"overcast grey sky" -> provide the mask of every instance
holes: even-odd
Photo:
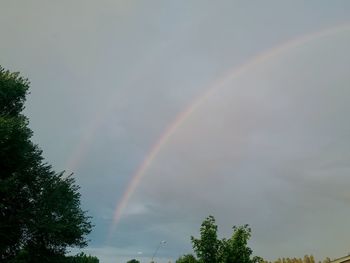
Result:
[[[110,0],[40,1],[0,0],[0,65],[14,71],[19,71],[31,80],[31,93],[28,97],[26,112],[35,135],[33,139],[44,151],[44,155],[57,171],[74,172],[81,189],[83,206],[92,216],[96,227],[90,236],[91,242],[85,251],[99,257],[102,263],[122,262],[135,257],[147,263],[161,240],[168,240],[158,253],[158,262],[166,262],[191,251],[190,235],[197,235],[201,221],[210,213],[217,218],[220,236],[230,237],[232,225],[249,223],[253,231],[251,245],[257,255],[270,259],[281,257],[299,257],[312,253],[318,259],[328,256],[334,258],[346,255],[350,250],[350,195],[348,189],[350,181],[350,126],[348,116],[350,112],[350,1],[279,1],[124,1]],[[114,231],[110,232],[116,205],[120,202],[135,172],[165,131],[187,107],[225,76],[231,72],[223,85],[219,87],[179,124],[149,165],[127,204]],[[258,55],[277,48],[285,47],[260,61],[253,60]],[[249,61],[255,61],[239,75],[234,75],[235,70]]]

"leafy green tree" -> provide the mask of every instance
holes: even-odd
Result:
[[[66,251],[66,247],[74,246],[83,247],[87,245],[87,241],[84,236],[90,232],[92,226],[84,212],[80,207],[80,195],[78,191],[79,187],[74,183],[74,179],[70,176],[66,177],[62,174],[54,174],[52,171],[50,176],[42,176],[41,180],[35,185],[35,193],[32,194],[34,200],[36,200],[36,207],[31,214],[31,220],[27,225],[27,232],[30,236],[26,246],[27,249],[32,256],[31,261],[36,262],[40,259],[45,258],[50,258],[54,255],[63,255]],[[46,175],[49,175],[48,170]]]
[[[128,263],[141,263],[139,261],[135,259],[132,259],[127,262]]]
[[[175,263],[196,263],[198,262],[196,258],[191,254],[188,254],[184,255],[178,258]]]
[[[24,108],[24,103],[29,85],[28,80],[21,78],[18,73],[12,73],[0,67],[0,172],[0,255],[0,259],[5,261],[12,258],[17,254],[21,247],[25,231],[24,221],[28,216],[30,212],[30,197],[29,188],[33,183],[32,171],[36,169],[42,160],[39,149],[29,141],[32,133],[28,127],[28,119],[20,113]]]
[[[234,226],[233,229],[233,234],[231,238],[224,242],[223,243],[225,253],[224,253],[223,257],[223,261],[226,263],[232,263],[236,262],[245,263],[251,263],[252,261],[251,256],[253,252],[251,248],[248,247],[248,241],[251,235],[251,230],[248,225],[243,225],[245,226],[240,226],[238,227]]]
[[[99,262],[98,258],[90,255],[86,255],[85,253],[81,253],[74,256],[70,256],[65,259],[64,263],[99,263]]]
[[[38,146],[31,142],[32,132],[28,127],[28,120],[22,113],[29,86],[29,81],[21,77],[16,73],[12,73],[0,67],[0,196],[0,261],[10,262],[13,258],[25,262],[54,262],[54,258],[61,260],[68,246],[84,247],[87,243],[85,236],[91,231],[92,225],[90,219],[80,207],[80,195],[78,191],[78,187],[71,176],[66,177],[63,173],[55,173],[51,167],[43,161],[42,153]]]
[[[231,239],[226,239],[218,240],[217,235],[217,225],[215,224],[215,220],[213,216],[208,216],[203,222],[200,229],[200,238],[198,239],[191,237],[193,248],[199,260],[193,262],[208,263],[262,263],[265,261],[260,257],[256,256],[252,256],[253,250],[248,246],[248,242],[251,236],[251,230],[249,225],[237,226],[233,226],[233,233]],[[282,262],[285,263],[293,263],[291,262]],[[181,261],[183,258],[179,258]]]
[[[200,263],[217,263],[219,258],[219,254],[218,254],[221,242],[217,239],[217,226],[215,223],[215,218],[210,215],[205,219],[201,225],[200,232],[200,237],[201,238],[197,239],[192,236],[191,239],[193,246],[193,248],[198,258]]]
[[[260,262],[263,260],[258,257],[252,257],[252,249],[248,247],[248,241],[251,236],[251,229],[248,225],[238,226],[240,227],[234,226],[233,229],[234,231],[232,236],[230,239],[222,241],[222,261],[225,263],[233,263],[237,262],[242,263],[251,263]]]

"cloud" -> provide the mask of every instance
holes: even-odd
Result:
[[[348,20],[350,4],[324,1],[308,1],[250,3],[245,1],[190,1],[154,1],[135,4],[128,1],[58,1],[54,3],[35,0],[25,3],[3,1],[0,11],[0,28],[2,39],[0,43],[1,64],[28,77],[32,83],[26,111],[35,135],[34,140],[43,148],[45,159],[59,171],[72,169],[66,166],[85,137],[82,154],[77,156],[80,161],[72,171],[81,187],[83,207],[92,215],[95,228],[89,237],[92,241],[89,249],[107,263],[136,257],[139,250],[144,258],[150,257],[161,240],[168,240],[167,245],[158,252],[162,258],[172,258],[191,251],[190,235],[197,235],[201,221],[210,213],[216,216],[222,237],[230,235],[232,224],[250,223],[253,228],[253,244],[257,254],[268,257],[301,255],[311,253],[337,257],[347,251],[349,233],[343,227],[349,217],[347,186],[349,147],[349,123],[346,117],[349,110],[349,70],[348,32],[293,50],[278,59],[259,66],[234,81],[211,98],[177,130],[171,141],[158,156],[134,195],[109,243],[107,239],[115,207],[122,197],[131,177],[149,150],[176,115],[223,73],[261,52],[294,37],[334,26]]]
[[[250,72],[234,80],[211,98],[178,129],[168,145],[162,150],[146,174],[130,205],[145,203],[151,204],[156,215],[149,224],[156,225],[154,232],[162,232],[172,240],[181,239],[176,233],[176,229],[184,229],[188,236],[198,230],[201,220],[210,213],[216,215],[223,235],[230,236],[232,225],[248,223],[253,227],[254,248],[263,256],[270,256],[271,247],[278,248],[275,256],[294,256],[298,253],[314,253],[321,256],[341,254],[346,246],[329,246],[328,236],[345,242],[344,227],[350,215],[348,211],[349,158],[350,154],[349,136],[350,126],[344,113],[350,110],[348,84],[350,80],[344,68],[348,68],[349,54],[342,48],[350,41],[347,31],[336,36],[322,38],[304,46],[290,51],[277,59],[252,68]],[[331,231],[328,227],[330,220],[334,222]]]

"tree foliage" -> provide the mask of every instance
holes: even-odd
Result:
[[[191,254],[188,254],[184,255],[178,258],[175,263],[196,263],[198,262],[196,258]]]
[[[253,253],[252,249],[248,246],[248,242],[251,236],[251,228],[247,225],[233,227],[233,233],[231,237],[232,238],[219,240],[217,234],[218,227],[215,223],[215,218],[212,216],[208,216],[201,225],[200,232],[200,238],[198,239],[191,237],[193,248],[198,258],[200,263],[210,263],[214,262],[219,263],[256,263],[263,262],[262,258],[252,255]]]
[[[127,262],[128,263],[141,263],[139,261],[135,259],[132,259]]]
[[[215,218],[210,215],[202,223],[200,229],[200,237],[201,238],[197,239],[192,236],[191,239],[193,246],[193,248],[200,262],[205,263],[214,263],[218,262],[218,253],[220,245],[220,242],[217,237],[217,226],[215,222]]]
[[[26,96],[29,88],[29,81],[21,77],[16,73],[12,73],[0,67],[0,196],[0,261],[9,261],[16,258],[25,260],[25,262],[52,262],[53,256],[63,256],[68,246],[76,246],[81,247],[87,244],[85,237],[92,229],[90,219],[80,207],[80,195],[78,191],[78,187],[71,176],[66,177],[63,173],[56,173],[51,166],[45,163],[42,156],[42,151],[31,141],[32,133],[28,126],[28,120],[22,113]]]
[[[248,241],[251,236],[251,228],[247,225],[242,226],[233,226],[233,234],[231,238],[227,240],[225,239],[222,240],[222,250],[223,252],[221,257],[223,262],[226,263],[236,262],[245,263],[252,263],[260,260],[258,257],[252,258],[252,253],[253,253],[252,249],[248,245]]]
[[[73,256],[66,257],[65,263],[99,263],[99,262],[98,258],[90,255],[86,255],[85,253],[80,253],[80,254]]]

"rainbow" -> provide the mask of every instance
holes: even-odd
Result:
[[[143,178],[147,169],[148,169],[160,151],[167,143],[180,125],[214,93],[218,91],[222,87],[233,79],[243,74],[253,67],[272,58],[277,56],[290,49],[307,43],[312,40],[326,36],[332,35],[345,30],[350,29],[349,23],[325,30],[302,36],[284,43],[274,48],[268,50],[252,58],[242,65],[236,68],[230,70],[211,85],[209,87],[206,92],[194,100],[190,105],[190,106],[180,113],[175,119],[164,131],[158,140],[151,149],[144,160],[134,173],[126,190],[120,201],[117,205],[115,210],[112,231],[113,231],[120,220],[129,200],[135,191],[140,182]]]
[[[198,97],[183,111],[177,115],[175,119],[163,132],[134,173],[121,199],[116,206],[110,231],[110,235],[113,233],[117,225],[120,221],[124,211],[127,206],[130,199],[145,175],[145,173],[159,153],[179,127],[186,121],[188,117],[200,107],[210,97],[221,89],[226,84],[258,65],[280,55],[293,48],[306,44],[312,40],[327,36],[331,36],[342,31],[349,30],[350,28],[350,24],[347,23],[309,34],[300,36],[285,42],[273,48],[267,50],[253,57],[243,64],[228,71],[210,85],[208,87],[204,93]],[[79,163],[82,159],[88,148],[88,143],[93,137],[100,124],[99,118],[98,118],[92,128],[82,140],[78,147],[75,154],[70,160],[69,167],[77,167]]]

